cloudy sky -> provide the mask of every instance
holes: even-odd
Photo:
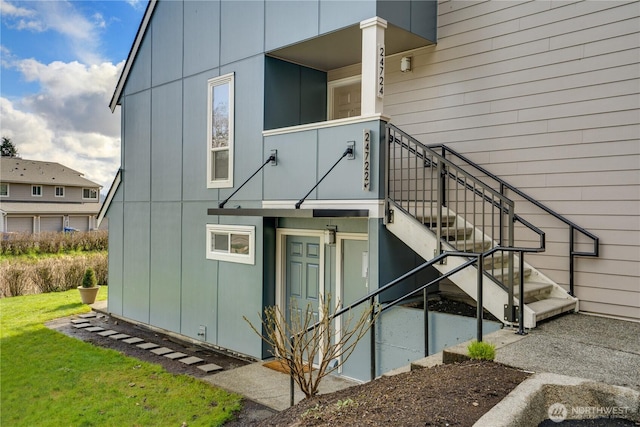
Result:
[[[107,191],[120,164],[120,107],[112,114],[108,105],[144,12],[146,0],[67,1],[63,0],[28,1],[0,0],[1,33],[0,44],[1,71],[0,116],[0,136],[10,138],[17,148],[20,156],[26,159],[56,161],[84,173],[87,178],[104,186],[103,192]]]

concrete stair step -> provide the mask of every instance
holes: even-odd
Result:
[[[464,240],[457,240],[449,242],[456,250],[464,252],[472,252],[476,253],[480,252],[484,252],[492,247],[492,242],[487,240],[487,241],[468,239]]]
[[[536,313],[536,321],[538,322],[542,320],[547,319],[560,314],[568,312],[575,311],[577,303],[576,299],[560,298],[545,298],[526,305]]]
[[[489,274],[490,274],[502,283],[506,283],[509,275],[508,267],[506,265],[504,268],[500,268],[490,269],[484,270]],[[519,268],[514,268],[514,283],[519,285],[520,281],[520,272]],[[531,276],[532,272],[532,268],[525,268],[524,272],[525,284],[527,279]]]

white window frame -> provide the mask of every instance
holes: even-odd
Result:
[[[32,188],[31,193],[32,197],[42,197],[43,193],[43,186],[41,185],[32,185]]]
[[[54,192],[54,196],[58,198],[62,198],[65,197],[65,187],[63,186],[55,186]],[[60,191],[60,195],[59,193]]]
[[[206,224],[206,258],[213,260],[255,265],[255,226],[228,225],[216,224]],[[212,234],[226,234],[230,237],[232,235],[245,235],[249,237],[249,254],[239,254],[235,253],[211,250],[212,238]],[[229,243],[229,251],[231,246]]]
[[[233,171],[234,159],[233,155],[234,149],[234,117],[235,113],[234,104],[234,73],[230,73],[225,75],[213,78],[208,80],[208,93],[207,100],[208,104],[207,111],[207,151],[206,155],[207,159],[207,188],[228,188],[233,187]],[[211,147],[213,119],[212,118],[213,113],[212,108],[212,97],[214,87],[229,84],[229,104],[228,108],[229,112],[228,123],[229,128],[228,145],[228,159],[229,163],[228,168],[228,175],[227,179],[220,179],[216,180],[212,179],[213,166],[212,161],[212,153],[215,151],[221,151],[221,149],[215,149]]]
[[[98,200],[99,191],[97,189],[91,188],[83,188],[82,191],[82,199],[85,200]],[[85,190],[89,191],[89,194],[91,194],[91,192],[95,192],[96,196],[94,197],[85,197]]]
[[[6,194],[3,194],[1,190],[0,191],[0,197],[9,197],[10,195],[10,184],[8,183],[1,183],[0,186],[0,188],[3,187],[6,189]]]

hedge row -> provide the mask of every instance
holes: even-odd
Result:
[[[105,229],[96,231],[63,233],[64,232],[44,232],[36,234],[24,233],[5,233],[0,241],[0,255],[16,255],[33,254],[33,255],[62,253],[74,251],[104,251],[108,249],[108,233]]]
[[[5,260],[0,265],[0,297],[16,296],[29,294],[62,291],[80,286],[86,269],[91,266],[95,271],[99,285],[108,285],[108,268],[107,251],[82,255],[63,255],[55,257],[35,259],[36,260],[26,259]]]

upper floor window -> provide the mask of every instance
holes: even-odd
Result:
[[[208,121],[207,142],[208,146],[207,153],[207,188],[233,187],[233,154],[234,132],[234,74],[228,74],[208,80]]]
[[[9,184],[7,183],[1,183],[0,186],[0,197],[8,197],[9,195]]]
[[[32,196],[37,197],[41,197],[42,195],[42,186],[40,185],[32,185]]]
[[[55,197],[64,197],[65,193],[65,187],[60,186],[56,186],[55,189]]]
[[[96,189],[88,188],[84,188],[83,191],[83,199],[85,199],[96,200],[98,197],[98,192]]]

